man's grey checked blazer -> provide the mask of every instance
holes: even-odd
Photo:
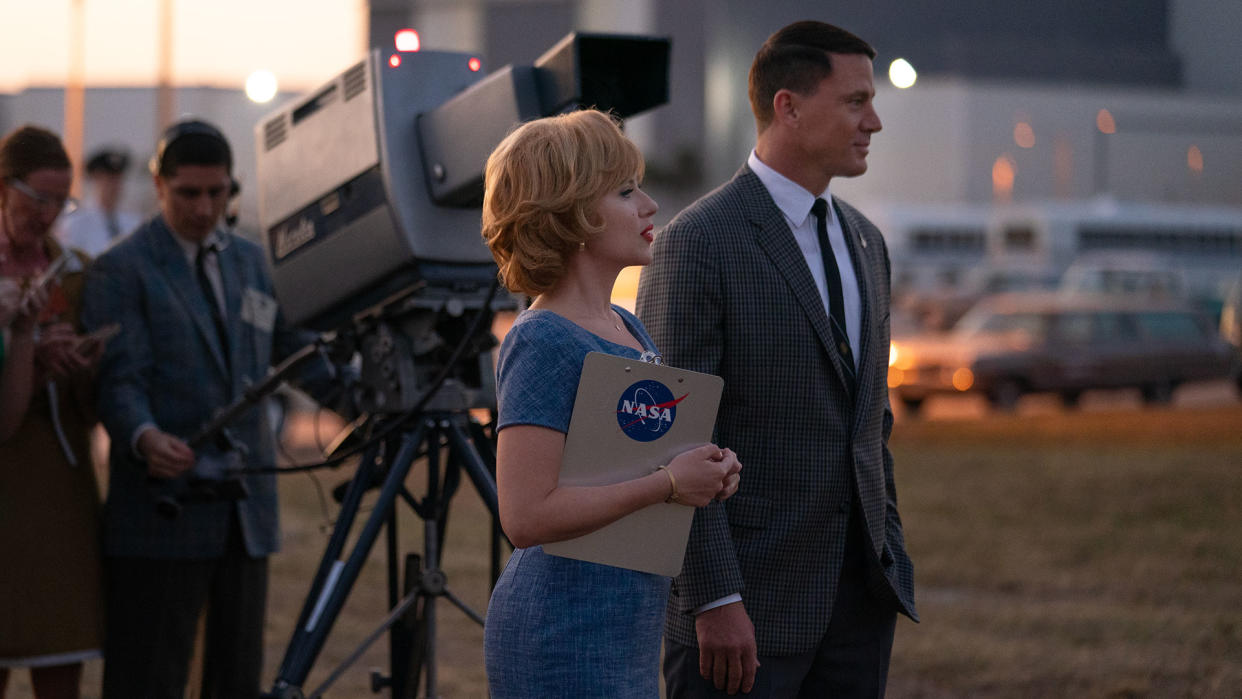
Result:
[[[109,343],[99,371],[99,414],[111,438],[109,489],[105,509],[105,554],[166,559],[200,559],[224,554],[232,503],[189,504],[173,520],[157,513],[144,462],[135,455],[130,443],[135,430],[145,422],[186,440],[218,410],[240,396],[247,385],[262,381],[271,365],[305,344],[306,336],[286,329],[276,307],[260,247],[229,233],[229,243],[218,255],[227,311],[228,362],[223,353],[210,311],[193,269],[162,218],[157,216],[97,259],[88,274],[83,315],[85,326],[95,328],[119,322],[122,332]],[[275,475],[269,473],[245,475],[248,497],[236,503],[247,550],[254,557],[276,552],[279,542]],[[263,410],[255,407],[230,428],[238,441],[248,447],[247,467],[273,467],[275,440]]]
[[[754,625],[759,655],[789,655],[814,649],[827,629],[842,561],[853,487],[856,481],[871,546],[869,586],[882,599],[891,599],[896,609],[915,619],[913,568],[906,551],[887,442],[893,422],[887,391],[889,344],[889,259],[881,233],[855,209],[836,200],[852,250],[863,303],[857,402],[851,407],[838,353],[831,351],[829,320],[805,260],[786,221],[757,176],[745,165],[730,181],[681,212],[655,239],[653,263],[642,272],[636,311],[669,365],[722,376],[725,385],[714,438],[717,444],[734,449],[743,465],[739,492],[723,503],[714,503],[696,512],[683,572],[673,581],[666,632],[682,645],[697,646],[692,609],[739,591]]]

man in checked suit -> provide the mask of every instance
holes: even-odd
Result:
[[[734,178],[680,213],[655,239],[653,263],[643,270],[636,307],[668,364],[724,377],[724,390],[716,427],[716,443],[732,448],[746,466],[737,495],[697,511],[683,571],[673,582],[666,626],[665,676],[670,697],[706,697],[745,692],[764,697],[878,697],[884,694],[897,612],[915,619],[912,565],[906,552],[887,440],[893,423],[886,386],[889,345],[889,262],[883,237],[868,219],[828,192],[831,179],[863,174],[871,135],[882,128],[873,106],[872,48],[856,36],[826,23],[804,21],[782,28],[767,40],[752,63],[749,91],[758,131],[756,147]]]
[[[272,473],[243,475],[246,496],[205,498],[203,489],[190,487],[193,478],[221,478],[226,463],[258,468],[274,466],[275,440],[263,409],[254,408],[229,428],[240,451],[215,443],[192,450],[185,440],[252,384],[262,381],[271,365],[306,344],[306,337],[285,328],[259,247],[220,226],[230,194],[232,153],[224,134],[206,122],[192,120],[176,123],[165,132],[151,165],[161,212],[96,260],[88,275],[83,320],[91,328],[118,323],[122,331],[108,346],[99,372],[99,413],[111,438],[110,477],[105,514],[106,624],[104,698],[182,698],[200,614],[207,610],[202,697],[258,697],[262,663],[262,635],[267,583],[267,557],[278,549],[276,482]],[[158,500],[180,506],[179,513],[156,509]]]

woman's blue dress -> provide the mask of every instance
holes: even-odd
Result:
[[[493,592],[485,623],[485,657],[490,694],[493,699],[567,697],[658,698],[659,656],[670,579],[666,577],[546,554],[540,545],[514,551]],[[552,312],[534,309],[523,312],[513,324],[500,350],[497,373],[498,429],[520,424],[538,425],[567,432],[584,357],[590,350],[639,359],[638,350],[604,340]],[[614,306],[632,333],[648,351],[655,353],[654,344],[637,318],[624,309]]]

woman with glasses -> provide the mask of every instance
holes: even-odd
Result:
[[[71,206],[72,166],[58,136],[44,129],[25,125],[0,140],[0,288],[11,324],[6,328],[0,406],[0,570],[0,697],[4,695],[10,667],[29,667],[36,697],[79,697],[83,660],[98,656],[102,638],[100,499],[89,449],[93,397],[92,374],[103,343],[76,333],[86,256],[62,250],[49,231],[59,215]]]

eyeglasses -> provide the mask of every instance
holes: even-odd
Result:
[[[73,197],[61,198],[40,193],[21,180],[14,178],[10,178],[6,182],[15,189],[28,197],[37,205],[48,211],[55,211],[61,214],[70,214],[79,207],[79,202]]]

